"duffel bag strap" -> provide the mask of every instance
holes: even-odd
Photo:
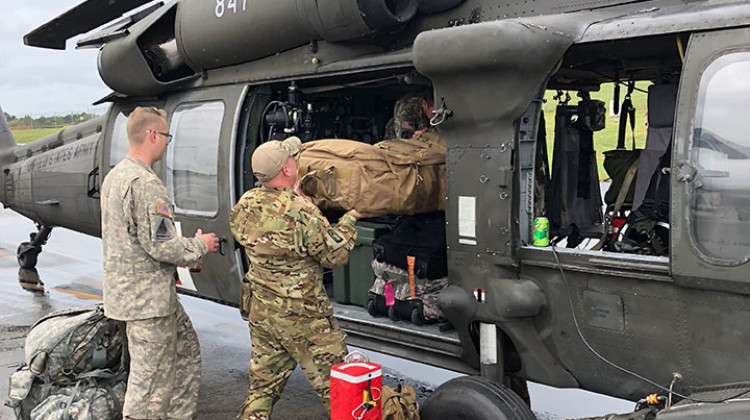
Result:
[[[101,347],[100,343],[101,339],[104,334],[104,327],[100,323],[106,322],[106,318],[99,318],[97,319],[91,319],[85,324],[79,327],[82,331],[83,327],[88,327],[79,344],[68,356],[63,363],[63,373],[67,375],[74,374],[75,367],[84,359],[91,357],[93,363],[93,367],[100,368],[106,364],[106,349],[104,349],[103,359],[101,358],[102,354],[97,351],[97,347]],[[72,341],[73,336],[77,330],[73,329],[68,336],[68,342]]]
[[[63,419],[71,419],[69,411],[74,399],[78,396],[80,391],[80,387],[82,380],[76,382],[73,390],[69,396],[65,399],[64,403],[64,407]]]

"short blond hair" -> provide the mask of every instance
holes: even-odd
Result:
[[[130,114],[126,124],[126,128],[129,141],[132,144],[142,144],[146,137],[146,131],[156,129],[158,124],[162,122],[166,122],[166,111],[152,107],[136,107]]]

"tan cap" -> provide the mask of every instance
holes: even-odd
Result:
[[[266,182],[271,180],[280,172],[282,168],[287,162],[289,157],[294,156],[299,153],[301,146],[301,141],[297,136],[293,136],[281,141],[275,140],[269,141],[259,146],[253,153],[251,162],[253,173],[260,182]]]

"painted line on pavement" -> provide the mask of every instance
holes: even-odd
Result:
[[[49,289],[59,292],[67,294],[83,299],[96,300],[102,301],[102,296],[66,289],[57,287]],[[30,284],[20,284],[21,282],[15,281],[10,281],[3,279],[1,281],[5,283],[19,284],[24,288],[31,289],[40,291],[44,291],[44,287]],[[15,255],[10,254],[0,251],[0,257],[5,258],[12,260],[16,259]],[[83,276],[79,276],[78,279],[88,279]],[[51,268],[52,270],[61,271],[53,268]]]
[[[85,293],[67,289],[60,288],[56,288],[58,287],[50,289],[52,290],[63,293],[71,295],[82,299],[97,300],[101,301],[103,296]]]
[[[54,291],[71,295],[82,299],[95,300],[102,301],[102,296],[100,295],[91,294],[57,287],[55,287],[48,289]],[[21,288],[41,292],[45,291],[45,287],[40,285],[35,285],[27,283],[25,284],[16,280],[0,279],[0,282],[4,283],[9,284],[19,285]]]
[[[97,287],[100,287],[102,284],[101,280],[86,276],[82,275],[76,276],[73,273],[50,266],[43,264],[38,264],[37,266],[42,269],[60,273],[70,276],[75,276],[72,280],[77,280],[89,285]],[[0,257],[14,261],[18,260],[17,259],[16,255],[7,253],[0,250]]]

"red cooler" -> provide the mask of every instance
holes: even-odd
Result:
[[[332,367],[330,383],[331,399],[331,420],[381,420],[381,404],[382,372],[380,365],[373,363],[342,363]]]

